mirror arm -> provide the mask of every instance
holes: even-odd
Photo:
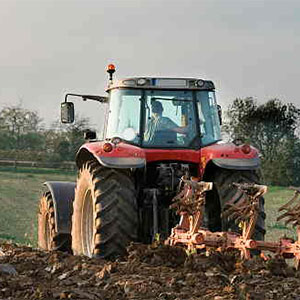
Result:
[[[83,101],[91,100],[96,101],[102,103],[106,103],[108,98],[103,96],[89,95],[85,95],[69,93],[65,95],[65,102],[67,102],[68,95],[69,96],[81,97]]]
[[[82,95],[83,101],[89,100],[93,100],[98,102],[103,103],[107,102],[108,98],[103,96],[86,95]]]
[[[83,96],[79,94],[67,93],[65,96],[65,102],[67,102],[68,95],[69,96],[74,96],[79,97]]]

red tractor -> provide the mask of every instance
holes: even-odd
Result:
[[[214,83],[210,81],[193,78],[152,78],[146,77],[128,78],[113,82],[114,65],[109,65],[110,82],[107,89],[108,97],[89,95],[67,94],[61,106],[62,123],[72,123],[74,119],[74,104],[68,101],[69,96],[77,96],[85,100],[93,100],[103,103],[108,103],[109,107],[104,140],[96,140],[96,135],[93,131],[86,134],[86,142],[79,150],[76,156],[76,163],[79,170],[77,182],[46,182],[47,190],[40,201],[38,237],[39,248],[50,250],[55,249],[71,251],[76,255],[111,257],[125,254],[127,245],[132,241],[150,243],[158,235],[163,239],[168,237],[173,226],[178,223],[178,216],[169,208],[172,199],[178,192],[180,180],[184,175],[213,183],[213,189],[206,194],[205,225],[210,231],[237,230],[233,222],[221,217],[223,206],[237,192],[231,183],[257,183],[259,179],[257,172],[260,164],[258,150],[246,144],[239,145],[221,142],[221,110],[216,101]],[[262,197],[260,203],[260,211],[254,234],[256,239],[264,239],[264,205]]]

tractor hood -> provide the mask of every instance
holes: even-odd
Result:
[[[81,166],[91,155],[98,160],[100,164],[106,167],[113,168],[143,168],[146,164],[145,154],[142,148],[138,147],[127,143],[121,142],[117,144],[112,143],[108,141],[102,141],[98,142],[92,142],[84,144],[79,150],[76,157],[76,162],[79,169]]]

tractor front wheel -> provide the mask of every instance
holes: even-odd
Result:
[[[71,234],[61,234],[56,232],[55,222],[56,222],[55,218],[54,203],[50,191],[46,191],[40,200],[39,206],[38,219],[38,245],[40,249],[51,251],[52,250],[58,250],[67,252],[71,252]]]
[[[73,205],[72,228],[72,250],[75,255],[83,255],[91,257],[97,256],[105,258],[109,258],[124,255],[126,252],[126,248],[130,242],[137,240],[137,231],[138,219],[136,199],[134,184],[129,175],[124,171],[118,171],[114,169],[106,169],[102,167],[96,162],[87,162],[81,169],[78,178],[75,193],[75,199]]]

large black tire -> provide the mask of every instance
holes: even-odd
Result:
[[[40,200],[39,206],[38,219],[38,247],[43,250],[49,250],[47,251],[58,250],[67,252],[71,252],[71,234],[60,234],[56,232],[55,225],[55,218],[54,205],[51,193],[48,191],[43,194]]]
[[[234,222],[224,218],[222,219],[220,218],[220,214],[223,210],[226,203],[233,198],[234,195],[237,195],[237,201],[242,198],[246,196],[235,187],[231,186],[233,182],[240,183],[259,183],[259,177],[256,171],[247,170],[247,171],[230,170],[224,169],[218,169],[215,173],[213,179],[213,190],[207,193],[207,207],[208,223],[211,230],[216,231],[222,230],[225,231],[234,231],[238,232],[239,230],[238,226]],[[260,211],[256,224],[255,231],[252,238],[259,240],[264,240],[265,231],[265,223],[264,202],[264,198],[261,196],[259,205]]]
[[[110,258],[120,256],[126,254],[126,248],[130,242],[137,240],[138,220],[136,194],[133,181],[125,171],[112,169],[107,169],[102,167],[96,162],[89,162],[84,164],[79,173],[75,193],[75,199],[73,205],[72,228],[72,250],[75,255],[83,255],[91,257],[96,257]]]

